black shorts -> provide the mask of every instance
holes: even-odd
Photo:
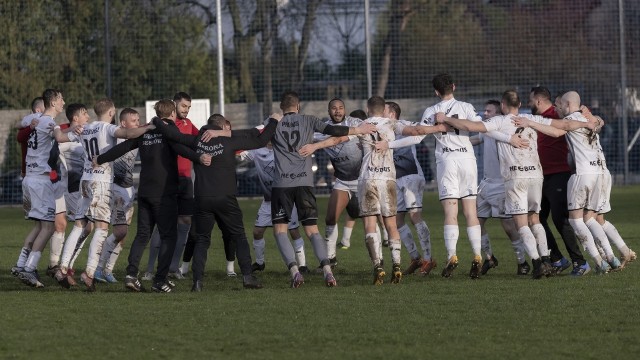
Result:
[[[290,221],[292,210],[295,204],[298,215],[299,222],[304,226],[317,225],[318,214],[317,209],[316,200],[313,187],[306,187],[272,188],[271,204],[272,224],[288,224]]]
[[[355,192],[350,192],[350,199],[346,206],[346,210],[348,215],[353,219],[361,218],[360,217],[360,210],[357,195]]]
[[[189,177],[182,177],[182,176],[178,178],[178,192],[177,196],[178,200],[178,216],[193,216],[195,210],[194,189],[192,179]]]

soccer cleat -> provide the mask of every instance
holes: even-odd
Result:
[[[517,275],[527,275],[531,270],[530,266],[525,260],[523,263],[519,263],[518,266],[517,271]]]
[[[19,273],[24,271],[24,269],[23,267],[19,267],[16,265],[11,268],[11,273],[12,275],[17,277],[19,274]]]
[[[636,254],[633,250],[629,249],[629,260],[627,261],[631,262],[636,260],[637,259],[637,255]]]
[[[302,274],[306,274],[311,272],[310,271],[308,267],[306,266],[300,266],[299,268],[299,272]]]
[[[62,269],[58,269],[54,275],[54,279],[63,287],[67,289],[71,287],[69,280],[70,275],[62,273]]]
[[[481,275],[486,275],[486,274],[491,268],[495,268],[498,266],[498,262],[497,258],[495,258],[492,254],[490,259],[485,259],[483,262],[481,270]]]
[[[145,272],[144,276],[140,279],[143,281],[152,281],[154,277],[154,274],[150,272]]]
[[[102,270],[101,268],[97,268],[94,273],[94,280],[95,280],[102,283],[106,283],[107,281],[103,274]]]
[[[555,273],[553,270],[553,266],[549,256],[543,256],[541,257],[542,263],[541,267],[543,272],[546,277],[550,277],[555,275]]]
[[[145,290],[140,281],[137,277],[128,275],[125,278],[125,288],[135,292],[144,292]]]
[[[303,283],[304,285],[304,279],[301,273],[299,272],[298,272],[292,277],[291,282],[291,287],[294,288],[299,288]]]
[[[373,271],[374,279],[373,284],[376,285],[382,285],[384,282],[384,278],[386,274],[381,265],[374,267]]]
[[[482,260],[481,256],[477,255],[473,259],[472,264],[469,274],[469,275],[471,279],[477,279],[480,277],[481,267],[481,260]]]
[[[327,287],[335,287],[337,286],[337,282],[333,274],[332,273],[328,273],[325,277],[325,283]]]
[[[118,283],[118,281],[113,274],[114,273],[105,273],[103,272],[104,279],[105,279],[107,283]],[[95,278],[95,273],[94,275],[94,280]]]
[[[227,276],[230,277],[236,277],[237,275],[237,273],[233,270],[229,271],[227,271]]]
[[[391,284],[399,284],[402,278],[402,272],[400,266],[400,264],[394,264],[392,270]]]
[[[169,283],[169,282],[165,280],[166,281],[154,281],[151,288],[154,292],[163,293],[168,293],[172,291],[172,287]]]
[[[609,272],[611,268],[610,267],[606,260],[602,260],[600,264],[598,265],[597,266],[596,264],[595,273],[601,275],[605,274]]]
[[[175,272],[169,272],[167,276],[177,280],[182,280],[186,278],[184,276],[179,270]]]
[[[44,286],[40,281],[39,277],[36,271],[28,271],[24,270],[18,274],[18,277],[23,283],[32,287],[39,288],[43,288]]]
[[[431,259],[432,260],[424,260],[422,261],[422,265],[420,269],[420,273],[422,276],[426,276],[430,274],[431,271],[437,267],[437,263],[435,260]]]
[[[546,275],[546,269],[541,259],[539,258],[537,259],[532,259],[533,269],[532,274],[532,278],[535,279],[540,279],[544,276]]]
[[[259,289],[263,288],[263,286],[261,282],[253,275],[244,275],[243,278],[243,287],[246,289]]]
[[[552,268],[551,270],[555,276],[556,275],[559,274],[570,267],[572,265],[571,264],[566,258],[562,257],[561,259],[552,263],[551,264]]]
[[[423,262],[421,258],[416,258],[418,259],[412,259],[410,265],[404,270],[403,275],[407,275],[412,274],[421,267]]]
[[[256,262],[252,264],[252,267],[251,271],[253,272],[260,271],[264,271],[265,267],[265,263],[260,264]]]
[[[591,269],[588,263],[586,261],[583,265],[579,265],[577,264],[579,263],[575,262],[573,264],[574,268],[570,274],[573,276],[582,276],[590,272]]]
[[[382,246],[385,247],[389,247],[389,240],[383,240],[382,242]]]
[[[46,275],[52,278],[54,278],[55,275],[58,269],[60,268],[59,265],[54,265],[56,266],[49,266],[46,271]]]
[[[443,270],[442,273],[442,277],[448,278],[452,276],[453,275],[453,271],[457,268],[458,264],[458,259],[456,255],[454,255],[448,260],[447,264]]]
[[[75,270],[70,268],[71,269],[67,269],[67,280],[72,287],[77,286],[77,283],[74,277],[75,273]]]
[[[350,248],[350,245],[347,245],[341,242],[337,244],[337,248],[344,250],[346,250]]]
[[[83,282],[86,287],[88,292],[95,292],[96,290],[94,278],[87,276],[89,275],[85,272],[84,271],[81,275],[81,281]]]
[[[614,256],[612,260],[607,263],[610,265],[611,269],[610,271],[618,271],[622,270],[622,265],[620,261],[617,257]]]
[[[202,292],[203,288],[203,284],[201,280],[195,280],[191,289],[191,292]]]
[[[336,267],[338,265],[337,258],[338,257],[332,257],[334,258],[330,258],[329,261],[330,263],[329,264],[332,269]]]

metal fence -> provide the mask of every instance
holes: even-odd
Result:
[[[418,107],[402,110],[410,120],[416,120],[422,110],[436,101],[430,82],[434,74],[447,71],[456,78],[456,97],[474,103],[479,111],[486,100],[498,98],[505,89],[517,89],[525,107],[531,86],[545,85],[554,93],[563,90],[578,90],[584,103],[608,122],[600,139],[617,184],[640,182],[640,146],[634,145],[640,123],[640,2],[633,0],[329,0],[138,0],[83,1],[79,0],[0,0],[0,14],[5,23],[0,50],[0,109],[26,109],[32,99],[49,86],[64,90],[66,102],[80,102],[91,106],[99,97],[110,96],[119,107],[143,105],[146,100],[170,97],[177,91],[186,91],[196,98],[210,98],[215,111],[224,111],[224,103],[262,103],[262,114],[267,115],[281,92],[292,88],[300,93],[304,101],[327,101],[334,97],[360,100],[375,94],[396,100],[423,99]],[[0,181],[2,202],[19,202],[19,151],[15,141],[15,129],[9,127]],[[250,166],[240,166],[241,194],[252,193]],[[433,157],[428,153],[434,142],[427,139],[421,155],[427,154],[425,166],[433,168]],[[318,185],[332,181],[324,172],[325,160],[319,160]],[[18,119],[0,119],[13,124]]]

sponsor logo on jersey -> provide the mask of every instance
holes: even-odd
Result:
[[[286,179],[295,179],[303,177],[306,177],[307,175],[306,171],[296,174],[294,173],[285,173],[281,174],[281,178]]]
[[[457,148],[455,149],[447,147],[443,147],[442,150],[444,152],[468,152],[468,149],[464,147],[462,148]]]
[[[370,172],[380,173],[385,172],[389,172],[391,171],[391,167],[379,167],[367,166],[367,170]]]
[[[536,170],[536,166],[510,166],[509,169],[511,171],[534,171]]]

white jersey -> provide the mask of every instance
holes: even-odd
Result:
[[[26,175],[39,175],[50,172],[51,168],[48,163],[50,155],[54,142],[52,132],[56,124],[53,118],[47,115],[43,115],[39,117],[39,123],[30,134],[27,144],[27,152],[25,160],[26,166]]]
[[[485,134],[480,133],[479,135],[482,140],[483,146],[483,169],[484,171],[483,178],[489,180],[497,180],[502,181],[502,176],[501,171],[497,144],[497,140]]]
[[[31,113],[22,118],[20,128],[24,128],[25,127],[30,126],[33,119],[39,119],[42,114],[43,113]]]
[[[272,148],[263,147],[263,148],[245,151],[241,153],[241,157],[254,161],[260,185],[263,192],[264,198],[267,201],[271,201],[272,186],[273,184],[275,168],[274,159],[274,152]]]
[[[395,140],[395,134],[401,134],[404,125],[398,123],[397,121],[386,118],[378,117],[372,117],[363,121],[369,123],[376,125],[377,132],[372,134],[362,135],[359,137],[363,148],[363,159],[360,171],[359,180],[396,180],[396,173],[392,149],[388,149],[383,151],[375,151],[375,142],[384,140],[390,142]]]
[[[415,145],[395,148],[393,153],[394,163],[396,167],[396,178],[398,179],[405,176],[417,174],[423,177],[423,173],[422,168],[417,159],[416,149]],[[413,123],[406,120],[398,120],[398,123],[407,126],[414,126],[419,124]],[[398,134],[395,139],[397,140],[407,137],[400,134]]]
[[[436,149],[435,153],[436,163],[445,161],[449,159],[475,159],[473,147],[469,139],[469,132],[451,128],[449,132],[435,133],[434,135],[436,139]],[[440,112],[445,113],[446,117],[465,119],[472,121],[481,121],[481,119],[471,104],[464,102],[458,101],[453,98],[448,100],[444,100],[437,104],[426,109],[422,117],[422,125],[431,126],[435,126],[435,115]]]
[[[85,161],[85,155],[83,146],[76,142],[66,142],[58,144],[60,155],[60,160],[61,180],[69,193],[75,192],[79,190],[79,184],[83,173]]]
[[[505,181],[522,178],[543,178],[542,168],[540,162],[537,149],[537,132],[530,128],[517,128],[512,122],[513,115],[499,115],[489,119],[484,123],[487,131],[498,131],[510,136],[517,133],[522,137],[529,141],[529,147],[525,149],[518,149],[505,142],[497,142],[498,151],[502,176]],[[537,115],[523,114],[518,114],[517,116],[525,117],[535,121],[539,121],[543,118]]]
[[[82,180],[87,180],[107,182],[113,182],[113,178],[112,163],[105,163],[95,168],[93,167],[92,160],[93,156],[97,156],[106,152],[116,144],[115,132],[119,127],[102,121],[95,121],[85,125],[82,133],[78,136],[72,133],[67,134],[71,140],[80,142],[83,146],[86,154],[84,170]]]
[[[589,129],[585,128],[569,131],[566,135],[571,153],[575,163],[577,175],[594,174],[604,174],[607,169],[604,153],[600,144],[598,135]],[[585,122],[589,121],[579,112],[575,112],[564,118],[571,120]],[[550,120],[545,121],[549,124]]]

